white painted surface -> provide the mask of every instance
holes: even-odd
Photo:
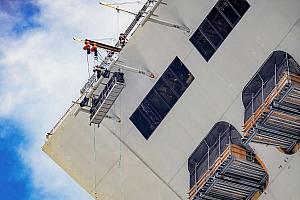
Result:
[[[89,116],[82,112],[75,118],[70,113],[43,148],[45,152],[90,193],[94,194],[94,167],[96,167],[97,182],[96,191],[100,199],[116,200],[127,199],[131,200],[150,199],[166,200],[187,199],[187,193],[189,189],[189,176],[186,163],[189,156],[215,123],[221,120],[228,121],[241,131],[243,120],[243,108],[241,100],[241,92],[244,86],[250,79],[268,56],[276,49],[287,51],[300,64],[300,0],[262,0],[258,1],[250,0],[251,7],[241,20],[229,35],[208,63],[202,57],[189,41],[190,36],[178,30],[147,22],[144,27],[138,29],[121,53],[120,58],[126,65],[151,70],[160,76],[177,55],[196,78],[166,117],[147,142],[131,122],[129,118],[156,81],[151,80],[146,77],[131,73],[125,73],[126,87],[117,101],[112,111],[122,118],[122,125],[105,119],[99,128],[95,127],[96,143],[96,165],[94,160],[93,141],[94,128],[89,126]],[[300,152],[290,156],[281,153],[274,148],[262,145],[252,144],[256,151],[266,164],[270,175],[270,185],[260,199],[275,200],[300,200]],[[217,1],[193,0],[186,1],[178,0],[167,0],[168,5],[160,5],[155,13],[163,20],[186,25],[192,30],[196,29]],[[119,165],[120,143],[119,138],[122,138],[122,157],[121,166]]]

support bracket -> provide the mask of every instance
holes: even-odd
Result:
[[[110,119],[118,123],[121,123],[121,119],[118,117],[114,115],[106,115],[105,118]]]
[[[147,76],[152,79],[156,77],[155,76],[152,72],[146,71],[131,67],[125,65],[118,61],[115,64],[115,66],[126,71],[130,71],[131,72],[136,73]]]
[[[189,28],[188,27],[184,25],[180,25],[165,21],[157,19],[152,18],[150,17],[155,16],[154,12],[160,4],[162,4],[166,5],[167,4],[161,1],[163,0],[157,0],[155,4],[152,9],[144,19],[144,20],[141,24],[141,26],[145,26],[143,25],[148,21],[162,25],[178,29],[183,31],[187,33],[189,33],[191,32]]]
[[[121,123],[121,119],[118,117],[114,115],[109,115],[108,113],[105,117],[106,119],[110,119],[118,123]],[[85,108],[81,108],[81,111],[85,113],[90,114],[90,110]]]
[[[175,28],[183,31],[187,33],[190,33],[190,29],[186,26],[184,25],[180,25],[172,23],[165,21],[152,18],[149,18],[148,21],[162,25],[169,27]]]

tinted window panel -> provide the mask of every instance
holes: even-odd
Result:
[[[181,61],[176,57],[148,94],[130,118],[133,123],[147,140],[159,125],[181,96],[194,79],[193,75],[189,71]]]
[[[190,39],[190,40],[194,45],[196,48],[205,59],[207,61],[211,58],[215,51],[215,50],[211,44],[208,41],[202,34],[199,30],[196,30],[196,31]]]
[[[158,93],[153,89],[148,94],[146,98],[147,100],[151,105],[154,110],[157,114],[162,119],[166,116],[170,109],[169,105],[166,104],[166,103]]]
[[[191,78],[189,77],[192,77],[191,73],[189,71],[185,66],[180,60],[177,56],[174,61],[171,63],[170,68],[176,75],[184,84],[185,86],[189,86],[187,85],[186,84],[187,80]]]
[[[210,24],[207,20],[205,20],[202,25],[201,30],[208,39],[212,42],[215,47],[219,47],[222,42],[222,38],[220,37],[216,31]]]
[[[228,2],[227,0],[223,0],[222,2],[221,0],[218,6],[219,10],[225,15],[230,22],[234,25],[239,21],[239,17],[235,10],[232,7]]]
[[[239,14],[241,16],[243,16],[250,7],[250,4],[245,0],[228,0],[230,3]]]
[[[155,112],[150,104],[147,100],[145,100],[141,103],[140,107],[140,111],[147,116],[151,120],[154,125],[158,125],[161,121],[161,119]]]
[[[164,78],[165,82],[167,82],[169,87],[175,92],[177,96],[181,96],[185,90],[186,89],[185,87],[179,78],[174,74],[172,70],[167,70],[163,75],[162,77]]]
[[[217,9],[218,8],[213,8],[211,12],[209,14],[207,18],[209,19],[211,23],[218,31],[222,36],[224,38],[226,38],[231,31],[232,29],[231,25],[229,24]]]
[[[232,30],[234,26],[238,23],[242,15],[247,11],[250,6],[246,0],[219,0],[217,4],[213,8],[204,20],[199,27],[191,37],[190,40],[191,42],[204,58],[207,62],[209,60],[218,48],[226,38]]]
[[[139,109],[137,109],[132,115],[130,118],[130,119],[136,127],[142,134],[147,140],[155,129],[155,127],[147,117],[146,117],[141,113]]]
[[[178,98],[173,92],[167,85],[164,81],[165,80],[161,79],[156,83],[155,88],[155,90],[160,94],[167,103],[170,106],[168,107],[173,107],[177,101],[178,99]]]
[[[189,86],[194,79],[194,77],[191,73],[181,61],[177,56],[172,63],[169,68],[182,82],[186,88]]]

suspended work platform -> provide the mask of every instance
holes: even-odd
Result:
[[[263,164],[258,157],[254,154],[252,149],[248,146],[243,145],[240,135],[233,126],[226,122],[220,122],[215,125],[207,136],[200,144],[189,158],[190,185],[189,198],[190,200],[219,199],[244,200],[252,199],[251,200],[257,199],[266,187],[268,179],[268,175]]]
[[[249,142],[253,142],[276,146],[283,150],[284,152],[289,153],[295,152],[298,148],[300,139],[300,71],[299,66],[289,54],[281,51],[274,51],[271,55],[252,79],[245,88],[243,92],[243,102],[245,107],[244,124],[244,135],[247,143]]]
[[[90,114],[90,123],[99,124],[100,124],[120,94],[125,86],[124,75],[124,73],[118,72],[114,72],[114,73],[99,96],[95,99],[93,99],[91,111],[90,109],[91,116]]]

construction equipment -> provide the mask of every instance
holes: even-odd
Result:
[[[253,200],[257,199],[267,186],[268,176],[263,163],[254,153],[250,147],[242,143],[241,136],[233,126],[226,122],[218,122],[191,155],[188,161],[188,167],[190,174],[190,183],[189,200],[219,199],[242,200]]]
[[[98,47],[99,48],[101,48],[109,51],[116,52],[120,52],[121,50],[122,49],[114,46],[113,46],[102,43],[95,41],[87,39],[82,39],[74,37],[73,40],[86,44],[86,45],[84,48],[88,49],[88,46],[87,45],[91,45],[92,47],[94,45]]]
[[[124,74],[120,72],[115,72],[108,82],[103,90],[97,98],[93,101],[91,110],[89,111],[91,112],[90,119],[90,123],[98,124],[99,125],[102,121],[106,115],[107,113],[113,105],[118,96],[119,96],[125,85],[124,76]]]
[[[299,66],[291,56],[285,52],[281,51],[274,51],[259,70],[243,90],[243,101],[245,109],[244,120],[244,135],[247,143],[251,141],[252,142],[260,143],[269,145],[273,145],[280,148],[287,153],[292,153],[298,149],[300,138],[300,70]]]
[[[119,6],[114,6],[114,5],[102,2],[99,2],[99,4],[109,8],[115,9],[117,12],[121,11],[125,13],[127,13],[133,15],[137,18],[139,18],[144,17],[144,21],[140,24],[143,25],[147,22],[145,21],[147,21],[165,26],[181,30],[189,34],[190,30],[187,26],[183,25],[181,25],[166,21],[159,19],[152,18],[152,16],[157,17],[159,17],[152,12],[148,13],[144,10],[143,9],[141,10],[137,13],[131,11],[123,8],[119,8]],[[159,1],[155,2],[154,6],[153,10],[155,10],[160,4],[167,5],[166,3],[162,2],[162,0],[157,0]],[[153,4],[154,2],[153,0],[148,0],[146,4],[145,5],[149,2],[149,4]]]
[[[76,41],[86,44],[87,43],[91,43],[96,44],[99,48],[103,48],[109,50],[108,54],[100,64],[99,66],[104,68],[109,71],[110,71],[114,68],[117,63],[118,58],[117,54],[121,51],[120,45],[121,45],[119,40],[114,47],[109,45],[107,45],[94,41],[88,39],[82,40],[84,39],[74,38],[76,37],[72,38]],[[97,78],[97,74],[95,72],[88,80],[86,84],[84,86],[80,91],[82,95],[79,99],[78,101],[82,104],[83,103],[80,102],[89,100],[93,95],[96,90],[102,82],[104,78],[102,75],[100,78]],[[135,17],[134,19],[127,29],[125,30],[124,35],[125,39],[139,24],[139,23],[143,16],[143,13],[145,13],[150,10],[151,10],[150,5],[154,4],[153,0],[148,0],[139,12]],[[128,67],[121,63],[116,67],[124,69],[125,68],[131,71],[148,76],[151,78],[155,78],[154,74],[150,72],[146,72],[142,70],[135,69],[131,67]],[[81,110],[81,106],[78,106],[74,112],[75,117]]]

